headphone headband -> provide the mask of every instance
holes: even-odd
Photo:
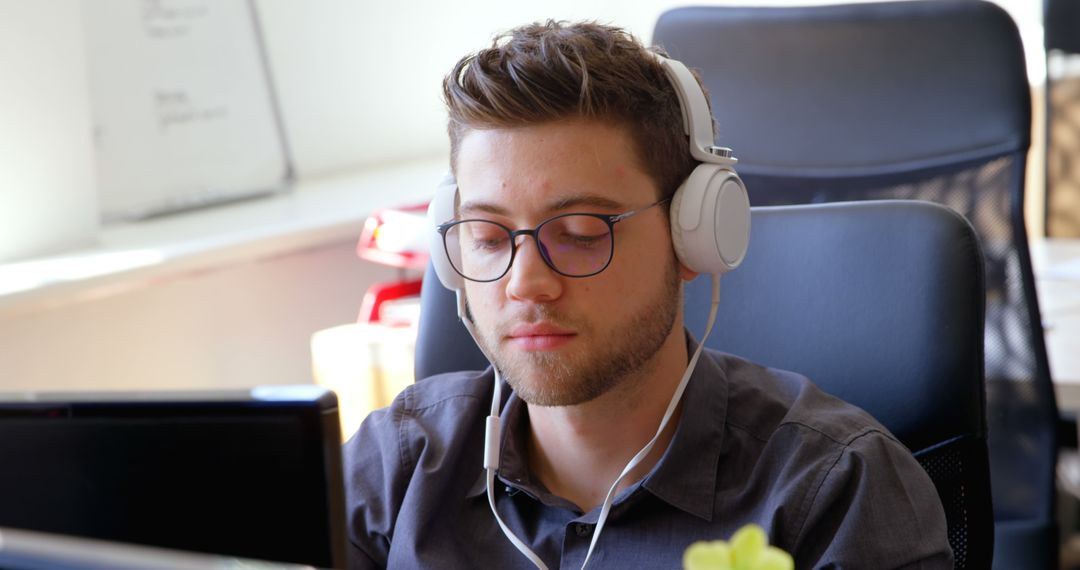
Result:
[[[691,155],[700,162],[734,167],[737,161],[732,155],[731,149],[714,145],[713,128],[713,121],[705,95],[693,74],[682,62],[654,53],[655,57],[669,78],[678,96],[683,117],[684,132],[689,136]]]

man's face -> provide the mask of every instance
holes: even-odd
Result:
[[[673,253],[664,208],[654,207],[614,225],[614,257],[605,271],[587,278],[566,277],[547,267],[531,237],[519,236],[517,253],[509,273],[493,283],[466,282],[466,294],[481,342],[507,380],[527,403],[564,407],[590,401],[626,381],[641,380],[647,375],[655,354],[672,335],[681,335],[679,267]],[[648,206],[660,197],[654,181],[639,167],[628,135],[620,128],[594,122],[565,121],[521,128],[471,131],[461,142],[456,167],[460,201],[459,218],[494,220],[512,229],[530,229],[555,215],[570,213],[618,214]]]

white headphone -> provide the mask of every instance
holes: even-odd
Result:
[[[714,146],[712,120],[705,95],[694,76],[683,63],[656,54],[656,58],[669,77],[678,95],[684,121],[684,132],[689,136],[691,156],[701,162],[677,190],[672,199],[670,209],[672,240],[677,257],[687,268],[699,273],[722,274],[735,268],[742,262],[748,248],[750,225],[750,206],[745,186],[734,169],[736,161],[729,148]],[[430,257],[439,280],[448,289],[458,291],[464,289],[464,280],[451,265],[437,226],[454,218],[458,195],[455,178],[449,172],[439,184],[427,213],[430,230]]]

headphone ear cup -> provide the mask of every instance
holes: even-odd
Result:
[[[679,213],[682,207],[683,199],[686,193],[687,180],[682,183],[672,197],[669,211],[672,245],[678,260],[685,266],[693,270],[690,263],[691,255],[684,244],[686,232],[681,229],[678,223],[679,217]]]
[[[750,224],[750,207],[745,187],[738,175],[730,168],[714,164],[700,164],[690,175],[673,197],[670,215],[673,247],[681,263],[691,270],[700,273],[722,274],[735,268],[742,262],[748,248]]]
[[[427,212],[427,218],[429,233],[429,254],[434,270],[443,286],[453,291],[464,289],[464,280],[452,266],[447,254],[442,235],[436,227],[454,218],[457,199],[457,187],[455,177],[448,172],[439,184]]]

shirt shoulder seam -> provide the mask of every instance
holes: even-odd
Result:
[[[785,427],[801,428],[815,433],[840,446],[847,447],[858,439],[875,432],[892,441],[899,443],[893,435],[875,426],[869,425],[864,426],[848,435],[846,441],[838,438],[820,429],[803,422],[787,420],[778,424],[773,432],[774,433]],[[748,427],[728,420],[727,425],[744,433],[760,442],[766,442],[771,437],[764,437]]]
[[[798,421],[788,420],[780,423],[776,429],[787,426],[793,426],[805,429],[816,433],[838,445],[848,447],[858,440],[868,435],[876,433],[894,442],[899,443],[892,434],[879,427],[872,425],[864,425],[859,429],[847,434],[845,438],[841,439],[816,427],[803,422]]]
[[[845,452],[849,451],[855,442],[863,438],[875,434],[888,435],[880,429],[871,426],[867,426],[855,434],[845,443],[837,440],[829,435],[804,424],[793,422],[789,425],[798,425],[819,433],[839,445],[831,463],[814,486],[812,492],[807,494],[800,509],[799,524],[799,529],[795,536],[797,537],[796,543],[801,543],[804,537],[806,522],[810,512],[820,493],[822,487],[834,472]]]

